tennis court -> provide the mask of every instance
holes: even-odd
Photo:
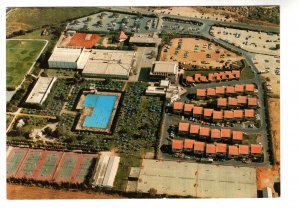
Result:
[[[52,174],[54,167],[55,166],[58,159],[58,156],[54,154],[50,154],[52,155],[47,156],[41,169],[39,175],[39,177],[46,178],[50,176]]]
[[[87,175],[88,175],[89,171],[90,168],[93,163],[93,159],[95,158],[89,157],[85,157],[81,163],[79,169],[79,170],[76,176],[76,181],[74,182],[79,183],[80,183],[84,182]]]
[[[18,151],[12,151],[12,153],[9,158],[8,156],[7,163],[7,177],[14,176],[17,172],[18,168],[26,154],[26,151],[18,150],[20,151],[16,150]]]
[[[62,165],[60,169],[59,176],[60,179],[66,180],[70,180],[70,178],[74,169],[75,165],[77,161],[77,158],[75,157],[69,156],[65,158]]]
[[[32,177],[34,171],[41,156],[40,152],[38,151],[31,150],[27,156],[27,160],[24,160],[22,165],[20,169],[17,174],[17,177]]]

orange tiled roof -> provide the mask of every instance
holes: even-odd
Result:
[[[216,152],[219,153],[227,153],[227,145],[222,143],[216,143]]]
[[[205,76],[201,76],[200,79],[201,82],[208,82],[207,77]]]
[[[183,147],[183,140],[175,139],[173,139],[172,142],[172,149],[182,149]]]
[[[184,142],[184,148],[187,149],[192,149],[194,144],[195,140],[189,139],[185,139]]]
[[[227,86],[226,89],[226,93],[231,94],[235,93],[235,88],[232,86]]]
[[[249,97],[248,100],[248,105],[251,106],[257,106],[257,98],[253,97]]]
[[[238,140],[242,141],[243,139],[243,133],[240,131],[233,131],[233,140]]]
[[[190,127],[190,134],[198,134],[199,132],[200,126],[199,125],[191,124]]]
[[[235,92],[244,92],[244,85],[238,84],[236,85],[235,86]]]
[[[254,110],[252,109],[245,109],[245,117],[249,118],[253,118],[254,116]]]
[[[188,132],[189,128],[189,123],[187,123],[179,122],[179,131]]]
[[[226,76],[227,75],[229,75],[233,72],[229,71],[225,71]]]
[[[196,73],[194,76],[194,80],[197,82],[200,82],[201,74]]]
[[[211,109],[204,108],[204,116],[207,117],[211,117],[213,113],[213,111],[215,110]]]
[[[126,39],[129,37],[123,32],[125,31],[120,31],[118,37],[120,39]]]
[[[212,154],[216,153],[216,146],[213,144],[206,144],[206,153],[208,154]]]
[[[194,104],[185,104],[184,107],[184,112],[191,112],[194,106]]]
[[[209,81],[213,81],[214,79],[214,75],[211,73],[208,74],[208,79]]]
[[[253,84],[246,84],[245,87],[245,91],[248,92],[253,92],[255,88],[255,85]]]
[[[227,78],[227,76],[225,72],[220,72],[221,76],[222,81],[223,80],[226,80]]]
[[[231,130],[229,129],[223,129],[222,127],[221,132],[221,138],[231,138]]]
[[[216,92],[214,88],[208,88],[207,91],[207,95],[210,96],[215,96],[216,94]]]
[[[213,119],[216,120],[221,120],[223,117],[223,111],[213,111]]]
[[[194,80],[192,76],[187,76],[186,79],[186,81],[190,83],[194,82]]]
[[[232,119],[233,117],[233,111],[231,110],[224,110],[224,119]]]
[[[249,146],[247,145],[239,145],[239,154],[245,155],[249,154]]]
[[[227,99],[225,98],[218,98],[217,101],[217,106],[221,106],[226,107],[227,105]]]
[[[251,147],[251,154],[261,154],[262,152],[262,146],[258,144],[251,144],[250,149]]]
[[[228,105],[233,106],[237,106],[237,98],[235,98],[229,97],[228,100]]]
[[[204,142],[196,141],[194,144],[194,151],[204,151],[205,149],[205,143]]]
[[[195,106],[193,109],[193,114],[196,115],[202,115],[203,113],[203,107]]]
[[[221,134],[220,130],[216,129],[212,129],[211,132],[211,138],[217,139],[218,137],[218,139],[221,138]]]
[[[239,79],[240,77],[240,71],[238,70],[233,70],[232,73],[233,74],[235,75],[235,78]]]
[[[216,81],[220,81],[221,80],[221,76],[222,75],[218,74],[213,75],[215,76]]]
[[[238,118],[239,119],[243,118],[243,110],[234,110],[233,114],[234,116],[234,118]]]
[[[220,87],[216,87],[216,94],[224,94],[225,92],[225,87],[221,86]]]
[[[196,94],[197,96],[201,97],[205,97],[206,95],[206,89],[197,89]]]
[[[184,103],[182,102],[174,102],[173,109],[176,110],[182,110],[184,105]]]
[[[234,156],[235,155],[239,155],[239,151],[238,146],[234,145],[229,145],[228,148],[228,154]]]
[[[235,79],[235,78],[234,74],[230,73],[229,75],[228,73],[228,79],[230,80]]]
[[[200,130],[199,135],[202,136],[209,136],[210,134],[210,128],[206,127],[200,127]]]
[[[237,103],[240,104],[247,104],[247,97],[245,96],[237,96]]]

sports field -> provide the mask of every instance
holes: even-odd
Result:
[[[18,86],[22,81],[25,75],[35,61],[43,47],[44,47],[45,43],[44,41],[19,40],[6,40],[6,86],[14,88]]]

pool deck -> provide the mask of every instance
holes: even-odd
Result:
[[[81,110],[81,114],[78,122],[75,128],[75,130],[80,131],[86,131],[101,132],[110,134],[113,121],[119,102],[121,95],[121,93],[109,92],[104,92],[98,91],[100,92],[94,91],[83,91],[81,96],[76,107],[76,110]],[[93,112],[94,108],[88,107],[84,107],[84,102],[88,94],[105,95],[107,95],[116,96],[116,100],[114,105],[112,111],[108,124],[106,128],[99,128],[87,127],[83,126],[86,116],[89,116],[93,114]]]

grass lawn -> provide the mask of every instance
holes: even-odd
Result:
[[[243,144],[247,144],[248,145],[253,144],[257,144],[257,136],[258,138],[257,134],[251,134],[248,136],[244,136]]]
[[[29,69],[36,59],[45,44],[45,42],[41,41],[35,41],[15,40],[7,40],[6,43],[6,75],[7,73],[6,82],[7,87],[17,87],[22,81],[25,75]]]
[[[254,78],[254,74],[250,67],[248,65],[244,65],[246,66],[242,69],[241,74],[240,80],[243,80],[250,79]]]

